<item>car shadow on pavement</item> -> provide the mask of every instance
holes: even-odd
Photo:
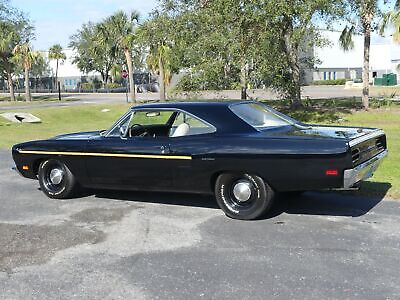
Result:
[[[285,213],[288,214],[311,215],[359,217],[366,214],[382,201],[391,185],[388,183],[369,182],[369,186],[374,186],[374,190],[379,190],[381,193],[374,193],[373,197],[364,196],[361,192],[306,192],[297,196],[284,194],[278,194],[278,195],[271,210],[261,219],[270,219]],[[133,201],[139,203],[149,203],[206,208],[219,209],[218,205],[212,195],[172,193],[127,191],[118,191],[104,190],[91,193],[97,198],[127,201]]]
[[[281,194],[277,198],[273,209],[263,218],[272,218],[284,213],[290,214],[313,215],[339,216],[358,217],[365,215],[383,200],[387,192],[390,188],[391,184],[387,183],[369,182],[369,187],[378,192],[372,194],[372,196],[365,196],[362,191],[352,192],[339,192],[335,191],[317,192],[306,192],[297,196]]]
[[[219,208],[213,196],[211,195],[190,194],[178,193],[145,192],[140,191],[117,191],[106,190],[102,191],[96,191],[94,194],[96,198],[119,200],[129,201],[133,201],[145,203],[165,204],[170,205],[184,206],[199,207],[215,209],[219,209]]]

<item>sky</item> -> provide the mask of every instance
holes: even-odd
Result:
[[[61,44],[63,48],[68,47],[70,36],[77,32],[83,23],[99,21],[118,10],[130,11],[134,9],[139,11],[142,20],[146,18],[151,11],[156,7],[158,0],[11,0],[11,5],[25,12],[33,22],[36,28],[36,38],[33,42],[34,49],[39,50],[46,50],[51,46],[57,43]],[[390,43],[390,37],[383,38],[374,34],[372,40],[372,44]]]
[[[90,21],[95,22],[100,20],[110,15],[114,12],[121,9],[128,12],[134,9],[138,11],[142,19],[146,17],[156,6],[158,0],[61,0],[11,0],[11,5],[23,11],[29,16],[36,28],[36,38],[33,42],[34,49],[39,50],[46,50],[51,46],[58,43],[64,48],[68,47],[70,36],[74,34],[81,26],[81,25]]]

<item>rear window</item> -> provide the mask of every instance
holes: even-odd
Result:
[[[294,123],[288,118],[286,119],[284,115],[278,114],[269,109],[265,106],[261,104],[255,103],[241,103],[239,104],[235,104],[230,106],[230,108],[236,115],[242,119],[247,123],[253,127],[262,129],[263,128],[283,126],[291,125]]]

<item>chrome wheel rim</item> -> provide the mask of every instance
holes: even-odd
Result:
[[[243,203],[248,201],[251,199],[252,191],[251,185],[250,182],[243,180],[236,183],[233,188],[233,194],[237,201],[241,203]]]
[[[63,179],[64,175],[64,174],[63,170],[56,168],[55,168],[50,171],[49,176],[50,182],[55,185],[57,185],[61,183]]]

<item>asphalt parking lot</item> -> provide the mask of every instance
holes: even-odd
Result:
[[[361,198],[333,193],[307,193],[297,198],[280,198],[272,213],[266,219],[248,222],[233,220],[224,216],[211,197],[191,195],[103,192],[77,199],[63,201],[48,199],[38,190],[38,182],[22,178],[10,170],[12,162],[8,152],[0,151],[0,299],[271,299],[400,299],[400,201]]]

